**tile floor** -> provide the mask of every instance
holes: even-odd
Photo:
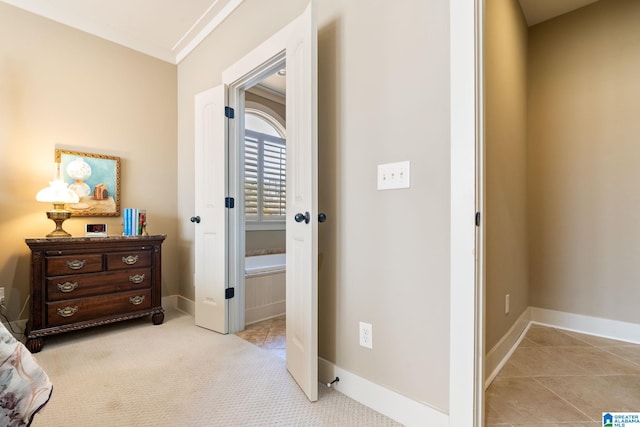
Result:
[[[636,345],[537,325],[532,325],[517,349],[489,387],[485,395],[485,427],[503,426],[534,427],[602,427],[602,412],[640,412],[640,345]]]
[[[601,412],[640,412],[640,345],[631,344],[537,325],[532,325],[517,349],[486,391],[485,399],[486,427],[602,427]],[[286,355],[286,319],[284,315],[247,326],[245,330],[235,335],[284,359]]]
[[[246,326],[245,330],[236,334],[237,336],[286,360],[286,317],[283,315],[274,318],[259,322]]]

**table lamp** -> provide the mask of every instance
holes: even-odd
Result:
[[[44,202],[53,203],[54,209],[47,212],[47,217],[56,223],[56,228],[45,237],[70,237],[71,235],[62,228],[62,223],[71,216],[71,212],[65,209],[65,204],[79,202],[79,198],[77,194],[68,188],[68,184],[63,181],[60,172],[60,164],[56,163],[54,178],[50,183],[49,187],[44,188],[37,193],[36,200],[40,202]]]

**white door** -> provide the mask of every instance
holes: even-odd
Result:
[[[223,72],[222,82],[231,86],[233,107],[240,111],[236,94],[238,82],[256,82],[258,70],[280,62],[284,53],[287,71],[286,91],[287,155],[287,204],[286,245],[287,255],[286,292],[287,337],[286,352],[287,368],[311,402],[317,400],[318,387],[317,368],[318,359],[317,348],[317,120],[317,35],[315,23],[314,4],[312,0],[304,13]],[[295,213],[309,213],[309,222],[295,222]],[[196,304],[196,311],[210,309],[211,304],[204,300]],[[230,303],[238,313],[245,308],[238,306],[242,297],[235,297]],[[245,254],[234,254],[233,269],[238,270],[238,257]],[[212,262],[196,257],[196,262]],[[233,209],[231,215],[238,215],[239,209]],[[221,157],[225,149],[221,146],[218,153]],[[237,223],[243,222],[243,218],[234,218]],[[235,138],[241,133],[234,129]],[[237,122],[230,127],[239,127]],[[242,197],[239,190],[236,197]],[[230,179],[242,179],[237,176]]]
[[[317,370],[318,366],[317,345],[317,273],[318,269],[317,230],[317,94],[317,36],[312,2],[302,16],[298,18],[288,41],[286,54],[287,84],[286,114],[287,132],[286,266],[286,363],[289,371],[311,401],[317,400],[318,388]]]
[[[228,333],[227,301],[225,297],[227,264],[226,259],[226,216],[225,199],[226,191],[225,118],[224,114],[225,94],[224,86],[220,85],[195,96],[195,145],[194,149],[195,167],[195,249],[195,321],[196,325],[222,333]]]

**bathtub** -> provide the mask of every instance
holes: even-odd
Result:
[[[271,254],[255,256],[250,256],[245,258],[245,277],[250,277],[267,274],[274,274],[282,272],[286,272],[286,253],[279,253],[277,254]]]
[[[245,324],[249,324],[286,314],[286,253],[245,257]]]

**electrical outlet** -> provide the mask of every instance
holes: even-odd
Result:
[[[511,295],[507,294],[505,296],[505,315],[509,314],[510,310],[510,296]]]
[[[364,322],[359,322],[359,342],[360,346],[367,348],[372,349],[372,325]]]
[[[0,287],[0,305],[4,305],[5,295],[5,289],[4,287]]]

